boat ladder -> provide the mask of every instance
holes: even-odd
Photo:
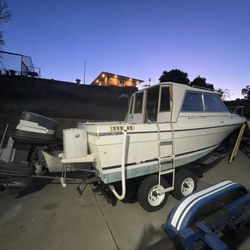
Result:
[[[161,181],[161,176],[164,175],[170,175],[170,176],[172,180],[168,187],[163,190],[160,190],[160,193],[163,193],[171,191],[174,189],[175,171],[175,160],[174,133],[171,121],[170,123],[171,129],[171,138],[166,139],[162,139],[161,136],[160,126],[159,123],[156,123],[157,126],[158,138],[158,184],[160,187]],[[171,152],[167,157],[164,153],[164,148],[162,148],[167,146],[167,145],[171,146]],[[164,170],[162,165],[170,163],[171,167],[166,169],[165,168]],[[163,154],[164,156],[161,155]]]

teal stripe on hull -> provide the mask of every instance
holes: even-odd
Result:
[[[149,166],[143,166],[138,168],[128,169],[126,171],[126,179],[128,179],[146,175],[158,172],[158,163],[156,163]],[[116,172],[107,174],[100,173],[100,176],[104,183],[106,184],[118,181],[122,180],[121,179],[121,172],[120,171]],[[164,170],[164,165],[162,165],[163,167]],[[166,168],[167,168],[166,164],[165,167]],[[169,165],[170,167],[170,164]]]

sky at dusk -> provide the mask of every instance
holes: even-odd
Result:
[[[5,44],[4,50],[28,55],[32,57],[34,65],[41,68],[41,77],[69,81],[73,81],[77,78],[83,79],[84,60],[86,60],[86,83],[90,83],[101,71],[106,71],[145,80],[147,82],[150,77],[152,83],[157,83],[159,78],[163,71],[178,68],[188,73],[190,81],[199,75],[206,78],[208,82],[214,84],[216,88],[227,88],[231,90],[233,99],[241,97],[241,89],[250,83],[250,1],[246,0],[208,0],[187,1],[183,0],[162,1],[110,0],[42,0],[6,0],[12,15],[10,21],[3,25]]]

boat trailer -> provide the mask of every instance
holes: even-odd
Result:
[[[181,200],[173,209],[168,217],[167,221],[163,226],[163,227],[167,234],[169,242],[165,242],[165,246],[173,245],[171,249],[186,249],[190,250],[197,249],[231,249],[220,237],[227,234],[227,232],[234,232],[244,225],[249,226],[250,218],[250,193],[243,185],[230,181],[224,181],[195,193]]]

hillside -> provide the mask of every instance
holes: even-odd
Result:
[[[6,122],[15,123],[18,121],[18,117],[23,110],[35,112],[47,116],[57,118],[79,119],[88,120],[123,120],[127,112],[128,98],[133,92],[137,90],[136,88],[104,87],[85,85],[78,85],[74,83],[38,78],[32,78],[20,76],[0,76],[0,116],[1,120],[0,125],[0,130],[3,130],[4,125]]]

